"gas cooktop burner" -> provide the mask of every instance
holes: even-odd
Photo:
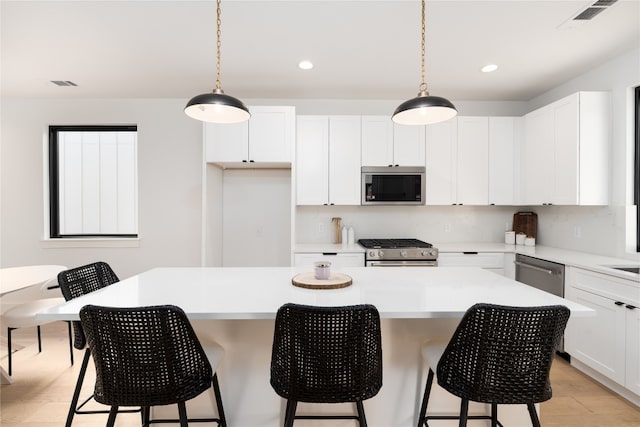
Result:
[[[358,240],[359,244],[368,249],[374,248],[385,249],[414,248],[430,248],[433,246],[431,244],[415,239],[362,239]]]

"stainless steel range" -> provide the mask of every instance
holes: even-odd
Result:
[[[437,266],[438,249],[429,243],[424,242],[416,239],[361,239],[357,242],[362,246],[367,249],[365,253],[365,262],[367,267],[373,266],[377,267],[386,266]]]

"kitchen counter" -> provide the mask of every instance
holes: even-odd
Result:
[[[321,291],[298,288],[291,284],[291,278],[306,269],[283,267],[250,268],[156,268],[43,312],[40,316],[43,320],[77,320],[80,308],[87,304],[123,307],[171,304],[180,306],[191,319],[274,319],[278,307],[288,302],[313,305],[331,306],[373,303],[378,309],[382,318],[460,318],[470,306],[478,301],[504,305],[525,306],[563,304],[570,308],[573,316],[585,315],[592,311],[582,306],[482,269],[453,267],[415,269],[398,267],[380,269],[361,267],[345,268],[340,271],[353,277],[353,284],[347,288]]]
[[[501,243],[476,243],[472,242],[454,243],[443,243],[433,242],[432,244],[442,253],[478,252],[483,253],[515,253],[532,256],[538,258],[571,266],[585,269],[625,279],[637,280],[640,287],[640,275],[633,273],[614,269],[609,266],[640,266],[640,255],[634,260],[610,257],[593,254],[538,245],[534,246],[512,245]],[[313,243],[315,244],[296,244],[293,253],[349,252],[356,253],[366,253],[365,249],[358,244],[347,246],[332,244]]]
[[[640,287],[640,275],[633,273],[617,270],[609,267],[612,266],[624,266],[629,265],[636,266],[640,265],[640,256],[636,261],[631,260],[604,256],[582,252],[537,245],[538,246],[511,245],[500,243],[434,243],[434,246],[438,248],[440,253],[463,252],[467,251],[484,252],[493,252],[514,253],[526,255],[554,262],[614,276],[625,279],[637,280]]]

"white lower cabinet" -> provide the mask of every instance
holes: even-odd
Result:
[[[634,393],[640,395],[640,308],[631,309],[627,308],[626,331],[626,379],[625,386]]]
[[[625,357],[625,310],[623,306],[616,305],[614,300],[575,288],[571,292],[570,300],[577,302],[594,310],[596,315],[572,320],[566,340],[566,351],[573,357],[611,379],[624,385]]]
[[[364,253],[324,253],[321,252],[317,253],[298,253],[294,254],[294,267],[308,267],[313,268],[315,262],[322,261],[327,261],[331,262],[332,270],[339,270],[340,268],[351,267],[363,267],[365,263]]]
[[[640,395],[640,307],[640,283],[573,267],[566,270],[565,291],[566,298],[593,309],[596,316],[570,318],[565,335],[565,350],[575,359],[635,393]]]
[[[501,275],[505,275],[505,253],[463,252],[452,253],[448,252],[446,253],[439,253],[438,258],[438,266],[443,267],[479,267]]]

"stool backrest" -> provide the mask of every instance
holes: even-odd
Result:
[[[376,395],[382,386],[382,360],[380,318],[377,309],[371,305],[362,305],[339,307],[317,307],[293,304],[286,304],[279,309],[276,317],[271,366],[271,385],[281,397],[297,401],[326,403],[362,401]]]
[[[437,366],[437,376],[439,384],[454,395],[474,401],[490,403],[519,404],[541,402],[551,398],[551,388],[549,378],[549,373],[555,352],[555,348],[563,334],[570,312],[566,306],[524,307],[512,307],[487,304],[476,304],[467,311],[457,328]]]
[[[191,399],[211,387],[212,368],[200,343],[183,310],[172,305],[131,308],[114,308],[89,305],[81,308],[80,317],[96,369],[95,400],[103,404],[123,406],[148,406],[172,404]]]
[[[82,296],[115,283],[120,280],[108,264],[104,262],[96,262],[90,264],[66,270],[59,273],[57,278],[59,286],[66,301]],[[86,345],[86,340],[80,322],[74,321],[74,347],[78,349],[83,349]]]

